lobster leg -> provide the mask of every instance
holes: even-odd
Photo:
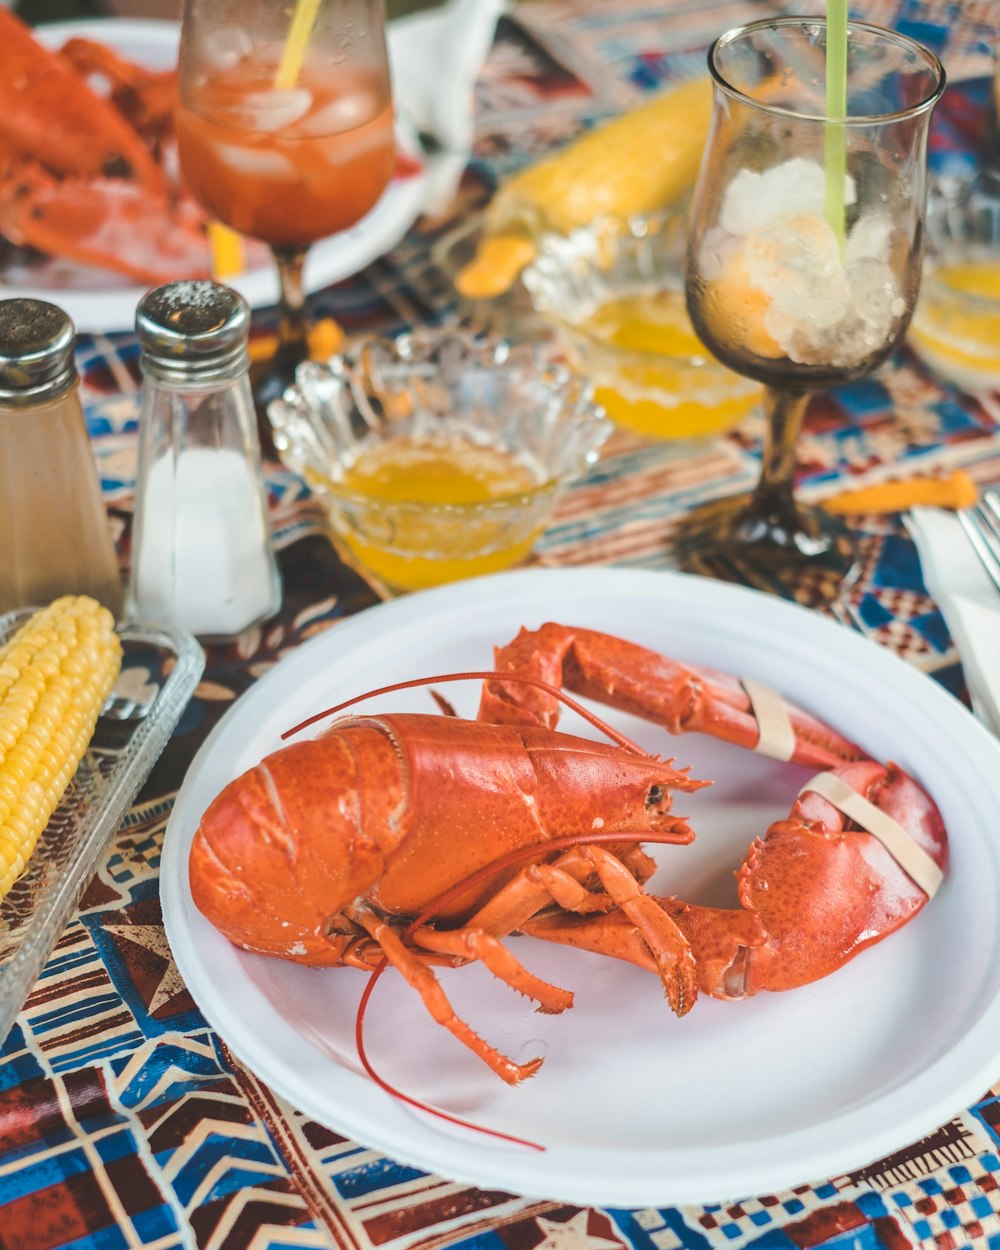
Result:
[[[456,965],[480,960],[492,974],[515,990],[538,1003],[538,1010],[545,1014],[558,1014],[573,1006],[573,993],[553,985],[531,974],[494,935],[472,926],[454,930],[438,930],[428,926],[422,926],[413,932],[410,939],[422,951],[452,956]]]
[[[670,1005],[679,1016],[689,1010],[697,995],[697,969],[686,938],[669,914],[647,895],[629,867],[602,846],[578,846],[550,865],[532,865],[521,870],[499,891],[500,905],[495,907],[496,897],[467,923],[450,931],[421,925],[401,937],[391,925],[365,906],[351,908],[350,920],[368,933],[382,954],[420,994],[429,1013],[509,1083],[516,1083],[535,1072],[540,1060],[520,1066],[493,1048],[455,1013],[426,959],[445,957],[458,964],[480,959],[497,978],[537,1002],[544,1013],[558,1013],[573,1005],[573,994],[532,975],[504,946],[496,932],[486,930],[482,922],[486,917],[506,934],[522,916],[529,916],[560,897],[573,908],[591,911],[613,907],[628,918],[663,983]],[[596,893],[587,890],[578,878],[596,876],[604,890]],[[637,865],[641,872],[649,869],[644,855]]]
[[[512,642],[495,650],[495,669],[533,677],[659,724],[670,733],[703,732],[747,748],[757,748],[772,753],[762,741],[761,723],[746,685],[736,678],[705,666],[686,665],[641,646],[599,632],[548,622],[532,632],[523,628]],[[779,757],[812,767],[830,768],[846,761],[865,758],[862,749],[796,705],[781,700],[790,738],[788,754]],[[559,714],[559,702],[545,691],[529,685],[491,680],[484,684],[478,718],[495,723],[555,725]]]
[[[592,860],[599,877],[620,911],[633,925],[649,951],[656,971],[662,982],[672,1010],[679,1016],[685,1015],[697,998],[697,972],[695,960],[687,939],[679,927],[642,888],[622,864],[600,847],[586,847],[585,852]]]
[[[405,944],[389,923],[367,908],[358,907],[352,917],[369,932],[390,964],[397,969],[419,994],[433,1019],[448,1030],[482,1060],[507,1083],[516,1084],[534,1074],[542,1063],[541,1057],[519,1065],[498,1051],[472,1030],[470,1026],[456,1014],[434,973],[420,955]]]
[[[533,864],[523,869],[480,908],[469,922],[499,936],[519,930],[528,918],[554,903],[563,911],[589,914],[607,911],[615,906],[614,899],[605,891],[594,891],[581,883],[594,873],[593,863],[584,856],[582,847],[567,852],[551,863]],[[637,880],[645,880],[651,874],[647,873]]]
[[[686,938],[672,918],[643,891],[641,882],[618,856],[598,846],[579,846],[561,856],[553,864],[532,865],[522,870],[471,918],[468,925],[500,935],[519,929],[528,931],[527,922],[554,900],[560,911],[545,913],[554,930],[567,921],[565,913],[621,912],[639,937],[652,967],[660,977],[670,1005],[678,1016],[687,1013],[697,997],[696,965]],[[581,882],[595,873],[604,891],[591,891]],[[647,870],[646,861],[640,867]]]

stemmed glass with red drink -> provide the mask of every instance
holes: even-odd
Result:
[[[383,0],[298,0],[294,8],[268,0],[184,0],[179,65],[178,149],[183,174],[190,191],[212,217],[239,233],[269,244],[277,265],[280,285],[278,347],[263,377],[254,386],[259,408],[294,379],[295,366],[308,355],[304,267],[309,246],[356,224],[375,206],[392,178],[395,156],[392,100],[384,30]]]

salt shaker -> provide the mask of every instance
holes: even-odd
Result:
[[[211,281],[178,281],[154,289],[141,300],[135,316],[144,378],[139,421],[139,453],[130,601],[132,613],[173,621],[206,641],[227,641],[274,614],[281,604],[281,589],[269,525],[255,416],[248,377],[249,307],[239,293]]]
[[[0,301],[0,479],[3,495],[0,511],[0,612],[45,604],[65,593],[90,594],[118,616],[122,608],[122,588],[116,554],[79,395],[75,358],[76,334],[72,321],[62,309],[48,302],[24,297]]]

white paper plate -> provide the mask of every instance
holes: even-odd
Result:
[[[349,277],[395,246],[422,212],[428,184],[426,172],[393,181],[377,205],[357,226],[314,245],[308,254],[305,271],[306,288],[311,292]],[[132,330],[136,307],[146,289],[119,275],[88,269],[75,272],[71,263],[53,262],[33,277],[31,270],[3,279],[5,294],[46,299],[65,309],[79,331],[88,333]],[[167,21],[104,18],[43,25],[35,32],[45,45],[57,48],[73,35],[83,35],[100,40],[131,60],[157,70],[175,65],[179,38],[179,24]],[[279,294],[275,266],[267,265],[226,281],[256,308],[274,304]],[[405,117],[397,119],[397,139],[410,154],[420,156],[420,145]]]
[[[576,1203],[623,1207],[719,1201],[837,1176],[915,1141],[971,1103],[1000,1073],[1000,839],[1000,746],[950,694],[901,660],[805,609],[744,589],[678,574],[589,569],[520,571],[435,590],[369,609],[292,653],[245,694],[216,727],[190,768],[169,821],[160,876],[164,919],[180,970],[204,1014],[244,1063],[307,1115],[389,1156],[458,1180]],[[313,970],[238,952],[193,908],[186,875],[190,842],[202,812],[222,786],[279,744],[279,733],[338,700],[393,680],[491,665],[493,646],[550,618],[612,632],[671,654],[767,681],[851,735],[876,757],[894,759],[923,781],[938,801],[950,832],[951,864],[944,887],[908,926],[827,979],[794,991],[729,1004],[701,998],[686,1018],[674,1019],[653,976],[628,965],[523,938],[509,939],[529,969],[577,992],[576,1007],[560,1016],[542,1016],[476,965],[440,974],[457,1010],[475,1029],[517,1060],[545,1053],[541,1072],[516,1089],[508,1088],[428,1016],[416,995],[391,971],[377,985],[366,1024],[366,1042],[378,1072],[409,1094],[473,1122],[545,1145],[541,1154],[447,1125],[392,1099],[361,1073],[351,1031],[365,975],[353,969]],[[752,837],[787,811],[807,772],[691,735],[671,740],[633,718],[614,714],[607,718],[646,747],[675,757],[716,785],[674,802],[700,835],[692,847],[660,848],[659,892],[716,903],[731,899],[732,875]],[[420,689],[373,701],[371,709],[434,710],[429,694]],[[461,715],[475,714],[478,687],[448,687]],[[568,716],[562,727],[591,734]]]

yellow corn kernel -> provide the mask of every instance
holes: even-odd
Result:
[[[0,901],[24,870],[40,835],[64,793],[92,737],[100,711],[120,671],[122,650],[111,613],[89,596],[64,596],[32,615],[0,651]]]

